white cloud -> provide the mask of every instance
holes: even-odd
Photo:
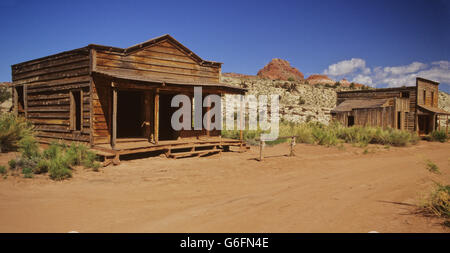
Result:
[[[444,60],[431,62],[427,64],[416,61],[406,65],[385,67],[379,66],[372,68],[366,67],[366,63],[363,59],[353,58],[353,59],[343,61],[330,65],[323,73],[338,78],[346,78],[356,83],[360,83],[373,86],[390,87],[411,86],[415,85],[415,81],[416,77],[421,77],[439,82],[445,84],[450,84],[450,62]]]
[[[353,78],[352,82],[357,83],[359,83],[367,85],[372,85],[372,78],[369,76],[364,75],[360,74],[358,75],[354,78]]]
[[[392,67],[386,67],[384,68],[384,72],[396,75],[402,75],[410,73],[413,73],[425,68],[428,65],[418,62],[414,62],[408,65]]]
[[[337,76],[349,74],[354,72],[358,70],[361,70],[367,73],[370,73],[370,69],[369,69],[365,67],[366,63],[363,59],[355,58],[350,59],[352,60],[346,60],[330,65],[324,72],[324,74],[333,76]]]

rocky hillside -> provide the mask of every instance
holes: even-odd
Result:
[[[288,61],[280,59],[272,59],[268,64],[258,71],[257,76],[261,78],[276,80],[282,80],[303,81],[305,76],[296,68],[292,67]]]
[[[292,122],[299,123],[311,121],[317,121],[328,125],[331,118],[330,111],[335,107],[336,101],[336,91],[367,89],[364,87],[354,85],[350,87],[351,83],[344,83],[338,86],[318,84],[313,85],[302,82],[275,80],[252,78],[251,79],[236,77],[222,76],[221,81],[226,84],[247,88],[248,94],[259,95],[280,94],[280,116],[285,120]],[[450,95],[444,92],[440,92],[439,97],[439,107],[450,112]]]
[[[10,111],[12,104],[12,100],[10,96],[10,98],[4,101],[2,102],[4,103],[0,103],[0,112]],[[12,91],[11,87],[10,89],[11,83],[7,82],[0,82],[0,92],[8,92],[11,96],[12,92]],[[0,94],[0,96],[3,96],[3,94]]]

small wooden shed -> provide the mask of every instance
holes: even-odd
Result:
[[[84,142],[102,153],[118,156],[124,154],[161,150],[165,150],[170,156],[172,150],[186,148],[192,153],[202,153],[195,148],[208,145],[214,149],[234,145],[243,146],[243,140],[225,140],[220,137],[220,131],[192,130],[174,131],[170,126],[170,118],[174,109],[170,106],[171,98],[177,94],[185,94],[192,98],[194,87],[202,87],[203,97],[212,94],[222,95],[226,93],[237,94],[244,94],[246,90],[241,88],[220,83],[221,67],[222,63],[204,60],[169,35],[164,35],[127,48],[121,48],[91,44],[85,47],[13,65],[12,70],[14,111],[30,120],[35,125],[38,140],[43,143],[49,143],[56,140]],[[208,113],[208,108],[202,112]]]
[[[331,112],[332,118],[346,126],[359,125],[388,127],[412,131],[416,131],[421,135],[429,134],[432,131],[441,127],[440,121],[445,120],[445,126],[448,132],[448,116],[450,113],[438,108],[439,91],[438,87],[439,83],[433,81],[418,77],[415,86],[407,86],[395,88],[386,88],[369,90],[346,91],[337,93],[337,105]]]

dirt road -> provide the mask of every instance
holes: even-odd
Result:
[[[72,179],[61,182],[54,182],[44,175],[29,179],[10,176],[6,179],[0,179],[0,232],[66,232],[74,230],[81,232],[364,232],[450,232],[448,228],[441,226],[442,219],[425,217],[414,212],[419,199],[432,188],[432,180],[450,183],[450,144],[422,142],[416,146],[386,149],[382,146],[369,146],[369,154],[364,154],[364,149],[347,145],[342,149],[301,144],[296,146],[296,157],[286,157],[288,146],[283,144],[267,148],[266,155],[271,155],[262,162],[255,161],[259,151],[256,147],[245,153],[230,152],[217,156],[173,160],[157,157],[122,162],[120,166],[110,166],[98,172],[82,169],[76,170]],[[442,175],[434,175],[425,169],[425,159],[429,159],[439,166]],[[12,154],[1,154],[0,164],[5,164]]]

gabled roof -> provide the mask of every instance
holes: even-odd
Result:
[[[92,48],[96,49],[105,50],[122,53],[123,54],[128,54],[136,51],[140,49],[166,40],[169,41],[192,58],[198,62],[202,65],[211,66],[215,66],[220,67],[222,63],[221,62],[209,61],[203,59],[168,34],[163,35],[146,41],[126,48],[122,48],[103,45],[95,44],[90,44],[87,46],[71,50],[69,50],[54,54],[22,62],[12,65],[12,67],[26,63],[44,59],[72,52],[80,51],[84,51],[88,52],[88,50]]]
[[[88,47],[105,50],[108,50],[118,52],[125,54],[130,54],[141,49],[164,41],[168,41],[184,52],[202,65],[211,65],[220,67],[222,63],[221,62],[207,61],[203,59],[197,55],[192,51],[186,47],[184,45],[168,34],[163,35],[146,41],[126,48],[120,48],[107,46],[103,45],[91,44]]]
[[[340,112],[349,112],[355,109],[365,109],[376,108],[385,107],[389,105],[388,101],[391,99],[387,98],[384,98],[386,99],[347,99],[334,108],[331,112],[337,113]]]

